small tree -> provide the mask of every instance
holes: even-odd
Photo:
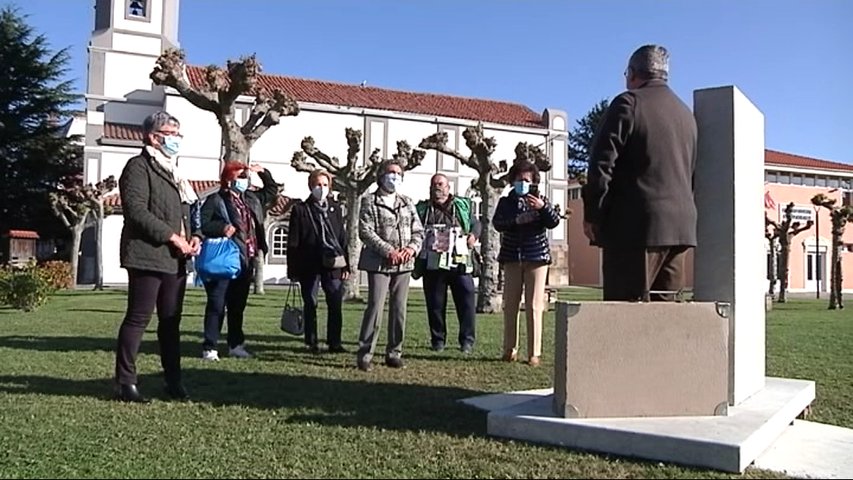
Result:
[[[777,268],[777,248],[779,235],[777,229],[775,228],[776,224],[765,215],[765,237],[768,241],[769,247],[769,261],[768,266],[769,284],[768,293],[774,296],[776,283],[779,278]]]
[[[577,120],[576,125],[570,132],[568,138],[568,154],[569,152],[568,173],[569,177],[583,181],[585,179],[590,159],[593,139],[603,119],[609,104],[609,100],[605,98],[600,101],[594,106],[581,118]]]
[[[376,181],[378,168],[382,161],[379,149],[375,149],[361,166],[358,160],[361,149],[362,132],[356,129],[346,128],[345,135],[348,147],[346,161],[343,165],[337,157],[331,157],[316,148],[313,137],[305,137],[301,144],[302,150],[294,152],[291,162],[293,168],[301,172],[310,172],[319,167],[327,171],[334,177],[333,189],[343,195],[346,214],[346,226],[348,238],[348,260],[354,271],[344,283],[344,299],[349,300],[360,299],[360,280],[356,268],[361,248],[361,244],[358,234],[358,224],[360,212],[360,198]],[[423,161],[425,154],[424,150],[412,149],[406,141],[397,141],[397,153],[392,156],[401,162],[405,171],[418,167]],[[307,160],[306,155],[314,160],[316,164]]]
[[[788,286],[790,247],[794,237],[800,233],[811,228],[814,223],[810,220],[802,227],[798,221],[793,221],[793,211],[794,203],[792,202],[786,206],[784,213],[784,220],[780,223],[775,222],[766,217],[765,221],[770,223],[773,227],[780,246],[780,255],[778,269],[778,275],[780,283],[778,302],[783,303],[787,301],[786,295]]]
[[[491,222],[498,199],[509,182],[506,161],[501,161],[495,164],[491,158],[497,145],[495,138],[485,136],[482,122],[475,127],[469,127],[462,133],[471,154],[467,156],[447,146],[448,137],[445,132],[436,133],[422,140],[419,147],[432,150],[454,157],[464,165],[475,170],[479,175],[472,183],[472,187],[478,194],[481,199],[481,216],[482,232],[480,240],[481,246],[482,270],[479,280],[477,304],[477,311],[481,313],[493,313],[502,310],[502,300],[498,292],[499,278],[499,266],[497,259],[499,244],[499,237]],[[533,161],[541,171],[551,170],[551,162],[540,148],[521,141],[515,148],[516,161],[525,160]]]
[[[117,183],[114,177],[110,176],[94,185],[79,185],[61,189],[50,194],[50,204],[54,213],[72,234],[72,246],[70,254],[72,285],[77,285],[79,255],[82,235],[86,228],[93,225],[97,225],[96,237],[97,267],[96,290],[103,287],[102,246],[102,231],[100,227],[103,217],[107,213],[104,204],[104,196],[116,188]]]
[[[832,228],[832,243],[831,266],[829,309],[843,309],[842,294],[842,271],[840,251],[843,246],[842,237],[848,221],[853,221],[853,207],[849,206],[836,207],[836,199],[831,199],[824,194],[817,194],[811,200],[812,204],[825,208],[830,212]]]
[[[259,295],[265,295],[264,275],[264,267],[265,263],[262,255],[258,255],[253,259],[254,265],[253,293]],[[264,229],[267,233],[273,224],[281,219],[281,214],[277,215],[278,212],[273,212],[272,206],[264,206],[270,208],[264,222]],[[277,184],[279,195],[283,192],[284,184],[278,182]]]

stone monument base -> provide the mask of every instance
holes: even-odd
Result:
[[[657,417],[627,418],[593,418],[575,419],[558,417],[553,410],[553,390],[549,389],[480,396],[461,400],[465,404],[488,411],[487,433],[494,436],[562,446],[570,448],[740,473],[774,443],[791,423],[811,404],[815,397],[815,384],[811,381],[767,377],[764,389],[736,406],[729,406],[727,416]]]

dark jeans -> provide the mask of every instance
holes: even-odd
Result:
[[[156,306],[158,317],[158,326],[157,333],[161,362],[166,382],[172,384],[180,382],[181,376],[180,353],[180,325],[184,295],[186,287],[186,273],[182,264],[178,274],[172,274],[132,269],[128,269],[129,280],[126,313],[118,333],[115,371],[116,381],[121,385],[137,385],[136,358],[144,333]]]
[[[253,278],[253,268],[243,270],[236,279],[223,279],[204,282],[205,289],[207,293],[207,301],[205,309],[203,350],[216,350],[227,308],[227,320],[228,326],[227,337],[228,347],[233,348],[244,343],[243,319],[251,282]]]
[[[328,311],[326,341],[330,347],[340,346],[342,342],[341,338],[342,322],[342,309],[343,293],[342,282],[340,278],[333,278],[332,272],[325,271],[305,279],[300,279],[301,292],[303,301],[303,309],[305,340],[305,345],[314,345],[318,344],[317,331],[317,317],[318,295],[320,287],[322,287]]]
[[[603,301],[675,301],[675,295],[668,293],[652,293],[645,297],[650,292],[674,292],[685,288],[685,259],[690,247],[680,246],[662,247],[604,248],[602,252],[603,292]]]
[[[453,298],[459,323],[459,333],[458,340],[461,347],[467,344],[474,346],[475,338],[475,320],[476,316],[475,303],[475,286],[471,275],[450,271],[439,270],[435,271],[430,270],[423,273],[423,284],[432,344],[445,343],[447,334],[446,321],[447,299],[447,291],[449,286]]]

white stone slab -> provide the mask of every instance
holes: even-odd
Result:
[[[698,129],[698,155],[695,176],[695,198],[698,216],[697,231],[698,241],[694,257],[694,300],[705,302],[726,302],[731,304],[732,331],[730,335],[730,404],[737,405],[762,388],[765,376],[765,284],[755,279],[764,278],[766,272],[764,244],[764,116],[735,86],[725,86],[694,91],[694,112]]]
[[[536,398],[489,411],[487,422],[487,433],[495,436],[563,446],[572,448],[740,473],[774,442],[786,428],[815,398],[814,382],[801,380],[766,378],[766,387],[741,404],[730,408],[727,416],[617,418],[595,419],[568,419],[556,417],[552,409],[553,395],[542,390],[523,392]],[[472,402],[481,405],[491,404],[500,407],[503,403],[493,397],[489,402]],[[518,398],[522,392],[515,392],[512,398]]]
[[[781,472],[789,476],[827,479],[838,478],[853,478],[853,429],[805,421],[798,420],[787,428],[777,441],[753,463],[759,468]]]
[[[539,389],[537,390],[532,390],[503,393],[490,394],[458,400],[461,403],[485,411],[492,411],[506,408],[538,398],[544,395],[550,395],[554,389]]]

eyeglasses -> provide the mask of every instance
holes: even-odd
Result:
[[[175,136],[180,138],[184,138],[182,134],[178,132],[166,131],[157,131],[156,133],[163,136]]]

